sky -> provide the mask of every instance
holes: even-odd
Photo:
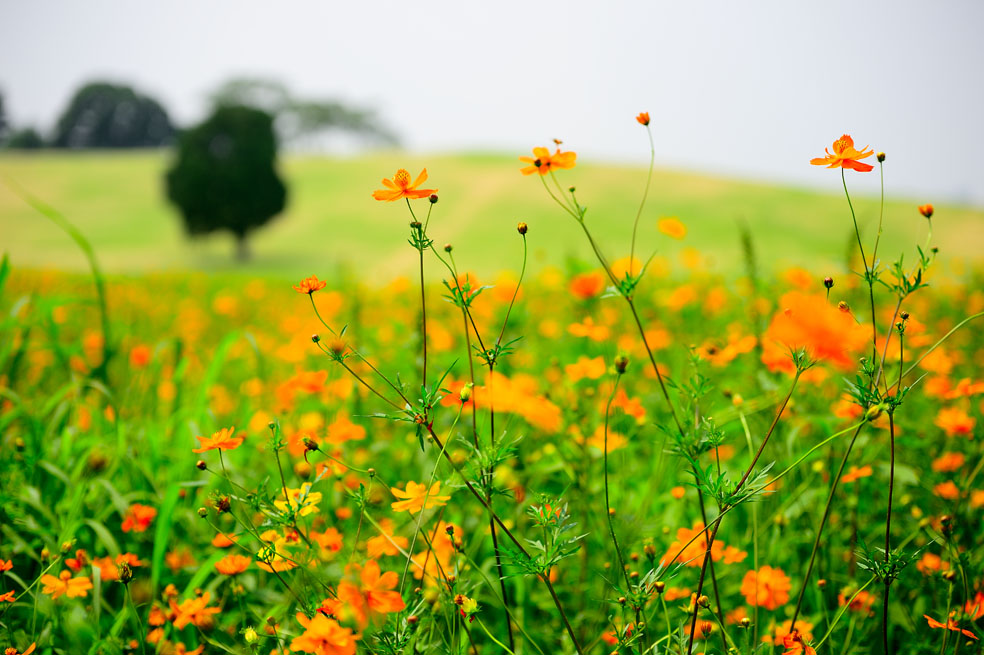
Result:
[[[557,137],[582,160],[645,163],[650,146],[634,115],[650,111],[659,165],[735,177],[839,190],[839,179],[808,163],[844,132],[886,154],[886,193],[925,202],[947,201],[984,206],[984,85],[979,82],[984,59],[984,1],[931,2],[904,0],[798,2],[533,0],[353,1],[170,0],[166,3],[117,2],[113,0],[6,2],[0,12],[0,86],[12,123],[50,129],[74,90],[87,80],[104,79],[128,83],[160,100],[180,125],[203,119],[209,92],[233,76],[269,77],[283,81],[299,96],[341,100],[374,110],[412,152],[488,151],[522,154]],[[859,192],[877,193],[878,175],[854,175],[850,181]]]

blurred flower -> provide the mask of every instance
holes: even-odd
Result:
[[[387,188],[374,191],[372,197],[377,200],[390,202],[399,200],[403,198],[412,199],[424,198],[436,193],[438,189],[418,189],[417,187],[428,179],[426,167],[411,185],[410,180],[410,173],[405,169],[399,169],[392,180],[383,178],[382,183]]]
[[[648,112],[640,112],[636,117],[637,122],[644,126],[648,126],[650,122],[650,116]]]
[[[234,554],[230,554],[215,562],[215,568],[221,575],[232,576],[244,572],[252,562],[252,557]]]
[[[680,240],[686,236],[687,232],[686,226],[676,217],[667,217],[659,219],[657,226],[659,231],[665,235],[673,239]]]
[[[952,617],[948,618],[945,624],[938,621],[929,616],[924,614],[923,616],[927,619],[929,627],[934,628],[946,629],[952,631],[959,632],[970,639],[978,640],[978,639],[973,632],[960,628],[957,623]]]
[[[401,500],[391,503],[392,510],[400,512],[407,511],[414,513],[424,509],[445,505],[451,496],[437,496],[441,485],[440,481],[435,482],[428,491],[426,485],[408,481],[404,490],[394,487],[390,489],[395,497]]]
[[[157,515],[157,511],[154,507],[135,503],[130,506],[122,522],[121,526],[122,532],[145,532]]]
[[[605,277],[599,270],[594,272],[584,273],[576,275],[571,279],[569,286],[570,291],[577,299],[586,300],[598,296],[605,290]]]
[[[541,175],[545,175],[555,168],[564,169],[572,169],[575,165],[576,153],[572,152],[560,152],[559,147],[553,155],[550,154],[548,149],[543,147],[532,148],[534,157],[521,156],[519,160],[530,165],[521,169],[522,175],[530,175],[536,173]]]
[[[947,436],[950,437],[957,435],[971,437],[972,432],[976,424],[976,419],[970,416],[963,410],[957,407],[942,408],[938,413],[934,421],[935,425],[943,429]]]
[[[170,600],[170,606],[174,615],[173,622],[174,628],[179,630],[190,624],[200,628],[209,628],[214,621],[213,616],[221,611],[221,607],[207,607],[211,596],[210,592],[205,591],[201,596],[187,600],[178,605],[174,600]]]
[[[320,613],[309,619],[299,612],[295,617],[305,629],[304,633],[292,640],[290,648],[295,651],[325,655],[353,655],[356,651],[356,637],[351,629],[342,627],[335,621],[326,617]]]
[[[327,282],[318,280],[317,276],[311,276],[301,280],[301,282],[293,287],[297,292],[310,295],[326,286]]]
[[[875,153],[866,146],[861,152],[855,149],[853,139],[848,135],[843,135],[840,139],[833,141],[833,147],[834,153],[832,154],[825,148],[826,157],[812,159],[810,163],[814,165],[825,165],[829,168],[835,168],[839,167],[856,170],[860,172],[867,172],[872,170],[873,166],[859,162],[858,160],[866,158]]]
[[[781,569],[768,566],[763,566],[756,570],[748,571],[742,580],[741,591],[749,605],[762,607],[769,610],[774,610],[786,603],[789,599],[789,593],[791,586],[790,580]]]
[[[691,567],[698,567],[702,566],[707,548],[707,533],[702,522],[696,521],[691,529],[681,528],[677,530],[676,539],[668,548],[666,553],[659,562],[664,566],[671,566],[670,562]],[[721,540],[714,540],[711,550],[711,557],[714,562],[722,560],[726,564],[741,562],[747,557],[747,553],[731,546],[726,546]]]
[[[238,448],[244,441],[244,437],[233,437],[236,428],[231,426],[220,430],[216,432],[210,437],[204,437],[198,436],[194,437],[200,442],[200,448],[191,450],[194,453],[201,453],[212,450],[232,450]]]
[[[66,595],[70,598],[79,597],[86,597],[89,590],[94,587],[88,577],[81,576],[73,578],[70,571],[64,569],[57,578],[51,575],[44,575],[39,579],[43,586],[42,592],[55,599],[62,595]]]

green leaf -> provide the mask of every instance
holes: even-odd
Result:
[[[179,499],[180,488],[179,484],[171,484],[168,489],[158,514],[157,519],[152,557],[151,580],[152,592],[151,596],[156,597],[163,567],[165,554],[173,520],[173,515]]]

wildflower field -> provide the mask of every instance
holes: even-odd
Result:
[[[976,261],[959,266],[933,239],[933,226],[948,216],[934,205],[851,197],[858,176],[881,176],[891,193],[890,155],[859,147],[845,134],[808,161],[842,198],[819,217],[839,239],[799,242],[795,265],[776,271],[757,258],[754,231],[734,240],[730,272],[710,274],[686,211],[661,213],[661,173],[636,174],[622,234],[584,199],[597,194],[577,155],[559,143],[535,147],[506,168],[516,193],[502,221],[484,229],[482,275],[455,249],[442,179],[392,160],[358,187],[337,190],[342,205],[374,203],[392,218],[375,236],[383,253],[400,251],[401,272],[384,279],[326,265],[287,285],[263,275],[103,275],[85,234],[70,223],[71,209],[23,195],[34,218],[64,230],[93,268],[87,274],[0,267],[0,646],[9,655],[35,653],[604,654],[757,654],[980,653],[984,627],[984,459],[980,437],[984,407],[984,272]],[[576,240],[584,249],[563,268],[533,265],[531,252]],[[552,213],[549,231],[523,216],[527,196]],[[650,116],[636,117],[644,140]]]

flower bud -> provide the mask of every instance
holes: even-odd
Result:
[[[665,591],[665,581],[657,581],[653,584],[653,588],[656,594],[661,594]]]
[[[625,373],[629,362],[628,357],[624,355],[620,355],[615,358],[614,362],[614,366],[617,373],[621,375]]]
[[[710,604],[709,598],[705,595],[701,595],[697,600],[697,604],[701,607],[707,608]]]
[[[528,229],[528,225],[524,222],[519,222],[517,226],[517,230],[520,235],[524,235],[527,233]]]
[[[885,153],[880,151],[875,155],[879,163],[884,162],[886,158],[886,154]]]
[[[133,576],[132,570],[128,563],[124,561],[117,564],[118,579],[123,585],[128,585]]]
[[[429,196],[429,200],[431,204],[435,204],[437,203],[439,198],[437,194],[432,194]]]
[[[929,219],[933,216],[934,212],[934,208],[932,204],[927,203],[918,207],[918,211],[926,218]]]
[[[202,471],[208,470],[207,469],[207,463],[203,460],[198,460],[196,464],[196,468]]]
[[[223,495],[216,499],[215,505],[216,509],[219,513],[226,513],[230,512],[231,508],[231,500],[229,496]]]
[[[834,282],[833,278],[828,276],[823,279],[823,283],[825,288],[830,289],[834,286]]]
[[[848,313],[850,312],[850,308],[849,304],[845,301],[841,300],[843,301],[838,302],[838,308],[841,312]]]
[[[472,396],[472,385],[469,383],[462,387],[459,393],[459,398],[461,403],[468,403]]]
[[[251,645],[257,643],[259,640],[259,636],[255,629],[251,626],[248,626],[243,632],[244,639],[246,643]]]
[[[444,245],[444,251],[448,253],[452,252],[453,248],[452,244],[449,243]]]
[[[320,341],[320,336],[317,334],[312,334],[311,339],[312,343],[319,343]]]
[[[201,518],[205,518],[208,516],[208,512],[207,508],[203,507],[200,507],[197,511],[198,516]]]

